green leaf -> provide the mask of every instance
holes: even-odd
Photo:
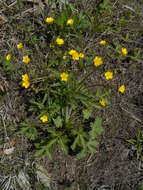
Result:
[[[30,103],[35,106],[37,106],[40,110],[44,108],[44,107],[43,103],[39,102],[37,102],[33,99],[30,99]]]
[[[5,58],[2,60],[2,64],[4,68],[4,70],[10,73],[14,72],[15,68],[13,64],[9,61],[8,62]]]
[[[99,103],[95,103],[93,104],[94,108],[99,109],[101,109],[101,105],[100,107]]]
[[[90,115],[91,117],[91,112],[87,109],[84,109],[83,111],[83,115],[84,119],[89,119]]]
[[[102,96],[102,92],[101,88],[97,87],[96,93],[96,97],[99,98]]]
[[[35,157],[39,157],[42,156],[45,151],[44,149],[39,149],[41,150],[36,150],[35,154],[34,155]]]
[[[64,24],[66,21],[68,17],[68,16],[65,10],[63,10],[61,16],[56,19],[56,24],[61,27],[61,30],[63,28]]]
[[[48,157],[50,161],[52,158],[51,152],[48,150],[50,149],[46,149],[46,154]]]
[[[50,134],[52,137],[57,137],[57,134],[55,129],[53,128],[48,128],[47,130]]]
[[[52,154],[53,146],[57,144],[57,139],[58,141],[57,137],[55,138],[50,140],[46,146],[45,149],[46,154],[51,161],[52,158]]]
[[[81,159],[85,157],[87,153],[87,149],[83,149],[80,151],[81,152],[77,154],[76,157],[77,159]]]
[[[93,153],[94,153],[98,144],[98,141],[97,140],[93,140],[91,138],[87,144],[87,146],[90,152]]]
[[[103,9],[107,9],[111,8],[110,3],[110,1],[108,0],[103,0],[103,3],[99,6]]]
[[[65,112],[66,112],[65,115],[65,120],[66,124],[69,122],[71,114],[73,108],[72,107],[70,108],[66,107]]]
[[[35,140],[37,137],[38,136],[36,128],[33,126],[25,126],[27,127],[23,127],[21,130],[22,133],[28,137],[26,138],[29,138],[31,140]]]
[[[96,136],[101,135],[104,130],[101,126],[102,122],[102,119],[100,117],[96,117],[96,118],[95,122],[90,124],[91,129],[90,133],[90,137],[93,138],[98,137]]]
[[[85,136],[80,135],[80,139],[82,147],[85,149],[86,147],[86,143],[84,137]]]
[[[53,138],[55,139],[51,139],[46,146],[47,151],[50,147],[51,148],[55,143],[56,145],[57,139],[57,138]]]
[[[136,140],[132,139],[128,139],[130,140],[126,140],[127,142],[133,145],[137,144],[136,143]]]
[[[68,146],[66,145],[67,139],[66,137],[61,136],[58,141],[61,146],[61,147],[65,154],[68,154]]]
[[[75,150],[77,145],[78,145],[79,141],[80,141],[80,137],[78,136],[77,136],[74,141],[72,145],[71,146],[72,150]]]
[[[17,0],[17,3],[20,14],[21,16],[22,8],[22,0]]]
[[[59,115],[56,119],[53,119],[56,126],[58,128],[62,127],[62,119]]]
[[[49,94],[45,93],[42,103],[44,106],[44,104],[47,100],[48,95]]]

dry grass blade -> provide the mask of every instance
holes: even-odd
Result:
[[[8,20],[4,15],[0,15],[0,26],[6,23]]]
[[[126,113],[130,115],[130,117],[132,117],[134,119],[138,122],[142,124],[143,124],[143,120],[142,119],[137,113],[137,111],[134,105],[132,105],[129,107],[130,104],[128,104],[128,107],[126,104],[122,103],[123,104],[120,104],[121,109],[126,112]]]
[[[30,187],[29,178],[28,174],[27,174],[21,170],[18,175],[17,180],[19,185],[22,189],[23,190],[30,190],[31,188]]]
[[[46,169],[45,169],[40,165],[37,164],[36,166],[37,170],[36,173],[38,178],[42,183],[44,186],[50,189],[50,184],[51,178],[49,174]]]

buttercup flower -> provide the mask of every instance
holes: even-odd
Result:
[[[122,55],[127,56],[128,52],[126,48],[123,48],[121,49]]]
[[[25,64],[29,64],[30,60],[29,56],[28,55],[24,55],[26,56],[23,56],[23,61]]]
[[[64,44],[64,40],[61,38],[57,38],[56,41],[56,43],[60,46]]]
[[[46,115],[44,115],[40,117],[40,120],[44,123],[48,121],[48,116]]]
[[[79,60],[79,54],[75,49],[74,51],[73,49],[69,51],[69,55],[71,55],[73,60]]]
[[[106,80],[111,80],[113,77],[113,73],[111,71],[107,71],[104,73]]]
[[[11,54],[7,54],[6,56],[6,60],[9,61],[11,60]]]
[[[102,99],[98,102],[104,107],[106,106],[106,103],[104,99]]]
[[[61,81],[63,81],[67,82],[69,76],[68,73],[62,72],[64,73],[61,73],[60,77],[61,75]]]
[[[23,76],[22,74],[22,87],[25,87],[27,89],[30,85],[28,74],[24,74]]]
[[[26,89],[30,86],[30,82],[28,80],[26,81],[22,81],[22,87],[25,87]]]
[[[72,55],[72,59],[75,60],[79,60],[79,55],[77,51],[76,53]]]
[[[23,76],[22,74],[22,81],[28,81],[29,79],[28,74],[24,74]]]
[[[106,41],[105,40],[101,40],[99,43],[100,45],[105,46],[106,45]]]
[[[49,24],[53,24],[54,20],[54,18],[52,17],[47,17],[46,19],[46,23]]]
[[[22,49],[23,48],[23,44],[21,42],[17,44],[17,49]]]
[[[72,26],[73,26],[74,20],[72,19],[68,19],[67,21],[67,25]]]
[[[123,94],[125,91],[125,85],[121,85],[118,89],[119,92]]]
[[[84,57],[84,53],[79,53],[79,56],[82,60]]]
[[[77,51],[72,49],[72,50],[69,51],[69,55],[74,55],[72,54],[77,53]]]
[[[102,58],[98,56],[97,55],[94,59],[94,66],[97,67],[103,64]]]

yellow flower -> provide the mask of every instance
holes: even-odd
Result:
[[[22,87],[25,87],[27,89],[30,85],[28,74],[24,74],[23,76],[22,74]]]
[[[30,84],[29,80],[25,81],[22,81],[22,87],[25,87],[27,89],[30,85]]]
[[[72,49],[72,50],[69,51],[69,55],[71,55],[71,56],[77,52],[77,51]]]
[[[106,80],[111,80],[113,77],[113,73],[111,71],[107,71],[104,73]]]
[[[77,51],[76,53],[72,55],[72,59],[75,60],[79,60],[79,55]]]
[[[22,74],[22,81],[28,81],[29,79],[28,74],[24,74],[23,76]]]
[[[98,56],[97,55],[94,59],[94,66],[97,67],[103,64],[102,58]]]
[[[30,60],[29,56],[28,55],[24,55],[26,56],[23,56],[23,61],[25,64],[29,64]]]
[[[84,57],[84,53],[79,53],[79,56],[82,60]]]
[[[75,49],[74,51],[73,49],[69,51],[69,55],[71,55],[73,60],[79,60],[79,54]]]
[[[64,40],[61,38],[57,38],[56,41],[56,43],[60,46],[64,44]]]
[[[106,103],[104,99],[102,99],[98,102],[104,107],[106,106]]]
[[[22,49],[23,48],[23,44],[21,42],[17,44],[17,49]]]
[[[40,120],[44,123],[48,121],[48,116],[46,115],[44,115],[40,117]]]
[[[119,92],[123,94],[125,91],[125,85],[121,85],[118,89]]]
[[[61,75],[61,81],[63,81],[67,82],[69,76],[68,73],[62,72],[64,73],[61,73],[60,77]]]
[[[8,61],[12,60],[11,59],[11,54],[7,54],[6,59]]]
[[[53,24],[54,20],[54,18],[52,17],[47,17],[46,19],[46,23],[49,24]]]
[[[105,40],[101,40],[99,43],[100,45],[105,46],[106,45],[106,41]]]
[[[122,55],[126,56],[128,53],[127,49],[125,48],[123,48],[121,49]]]
[[[74,20],[72,19],[68,19],[67,21],[67,25],[72,26],[73,26]]]

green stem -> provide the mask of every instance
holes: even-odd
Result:
[[[93,73],[95,72],[93,71],[91,72],[90,72],[86,75],[83,77],[83,80],[82,78],[77,89],[76,90],[76,91],[80,90],[82,83]]]

